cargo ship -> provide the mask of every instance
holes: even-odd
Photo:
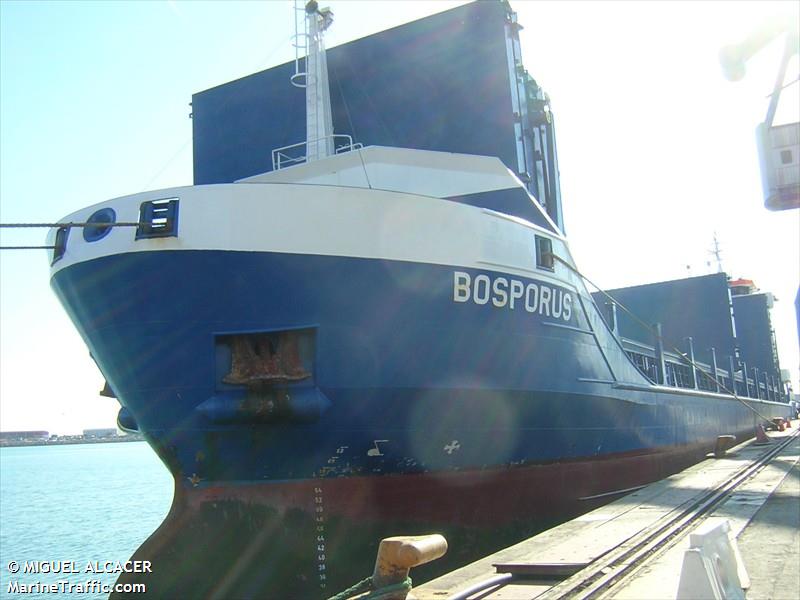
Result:
[[[49,232],[52,286],[107,380],[106,393],[120,401],[119,426],[142,434],[174,476],[174,501],[164,522],[133,555],[154,565],[150,573],[121,575],[120,582],[146,582],[148,591],[162,597],[310,598],[331,596],[370,572],[378,540],[389,535],[443,532],[452,548],[439,569],[461,564],[685,467],[708,453],[720,434],[750,437],[755,426],[790,411],[772,372],[751,378],[733,344],[723,365],[666,348],[660,335],[652,345],[622,337],[606,305],[594,300],[570,253],[563,225],[553,118],[548,98],[520,62],[520,25],[507,2],[473,3],[325,51],[321,38],[333,15],[312,2],[303,8],[305,55],[298,60],[197,94],[193,97],[195,185],[134,194],[77,210]],[[729,290],[723,277],[703,306],[720,309],[733,332]]]

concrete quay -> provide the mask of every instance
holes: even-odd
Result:
[[[739,576],[748,586],[745,591],[747,600],[797,600],[800,596],[800,423],[796,419],[784,432],[770,432],[771,444],[758,446],[753,439],[731,449],[723,459],[712,457],[664,480],[653,483],[611,503],[413,589],[413,597],[422,600],[549,600],[557,598],[613,598],[623,600],[673,600],[677,597],[684,555],[690,546],[690,533],[726,520],[738,546],[747,576],[740,571]]]

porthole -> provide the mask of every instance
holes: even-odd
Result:
[[[103,238],[113,229],[112,225],[116,220],[116,216],[115,211],[111,208],[103,208],[93,213],[86,221],[92,225],[84,226],[83,231],[84,240],[88,242],[95,242]]]

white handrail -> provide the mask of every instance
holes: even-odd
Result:
[[[307,148],[308,144],[316,143],[320,141],[329,139],[335,142],[337,138],[345,140],[347,142],[335,147],[335,153],[338,154],[362,148],[364,144],[358,143],[354,143],[351,135],[343,134],[334,134],[321,138],[313,139],[277,148],[272,151],[272,160],[273,170],[278,170],[284,167],[305,162],[307,158],[307,152],[298,156],[292,156],[284,151],[305,146]]]

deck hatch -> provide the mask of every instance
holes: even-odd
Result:
[[[140,206],[139,225],[136,231],[135,240],[165,237],[177,237],[178,225],[178,216],[179,198],[167,198],[143,202]]]

